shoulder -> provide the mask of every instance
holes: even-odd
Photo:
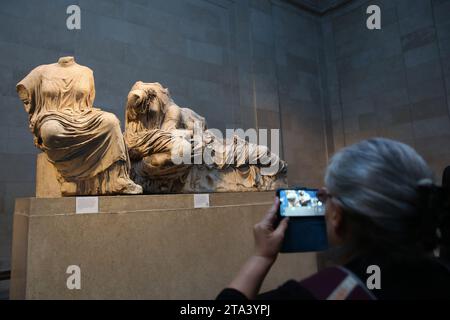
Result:
[[[31,70],[30,74],[37,76],[39,76],[53,66],[51,65],[53,64],[43,64],[45,65],[40,65]]]
[[[92,69],[86,66],[81,66],[82,70],[83,70],[87,73],[91,75],[95,74],[94,73]]]
[[[87,75],[92,76],[93,76],[94,73],[92,69],[86,66],[77,64],[74,66],[77,68],[78,72],[81,72]]]
[[[329,299],[334,300],[373,300],[377,298],[366,286],[366,284],[361,281],[361,278],[350,270],[344,267],[337,266],[326,268],[311,276],[301,281],[300,285],[309,291],[316,299],[323,300]]]
[[[181,115],[181,111],[180,107],[173,103],[171,103],[167,105],[166,110],[166,116],[171,119],[178,119]]]
[[[179,113],[181,109],[180,108],[179,106],[174,103],[170,103],[167,105],[167,109],[171,111],[172,112],[177,112]]]
[[[91,73],[92,74],[93,74],[93,70],[90,68],[86,66],[80,66],[81,68],[87,72]]]

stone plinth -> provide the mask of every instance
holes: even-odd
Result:
[[[174,195],[160,195],[99,197],[99,213],[76,214],[76,198],[17,198],[14,216],[11,295],[13,299],[213,299],[231,280],[253,249],[252,227],[263,215],[272,202],[274,192],[249,192],[245,193],[222,193],[210,194],[210,206],[206,208],[194,208],[194,194]],[[264,283],[263,290],[271,289],[291,278],[302,278],[316,271],[316,257],[314,253],[281,255]],[[81,270],[81,290],[68,290],[66,283],[69,276],[66,272],[69,265],[78,265]]]

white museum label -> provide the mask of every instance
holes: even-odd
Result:
[[[209,194],[194,194],[194,208],[208,208],[209,206]]]
[[[94,213],[98,213],[98,197],[76,197],[76,214]]]

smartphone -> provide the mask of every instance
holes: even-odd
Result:
[[[317,196],[318,189],[298,187],[299,188],[277,189],[277,196],[281,200],[277,215],[280,222],[284,217],[289,217],[289,224],[285,234],[281,252],[285,253],[292,252],[300,252],[321,251],[327,249],[328,243],[325,220],[325,204],[320,201]]]

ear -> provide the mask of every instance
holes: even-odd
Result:
[[[330,222],[332,228],[335,235],[341,239],[343,239],[345,234],[344,214],[343,210],[340,205],[334,202],[331,202],[331,208],[329,218],[329,224]]]

